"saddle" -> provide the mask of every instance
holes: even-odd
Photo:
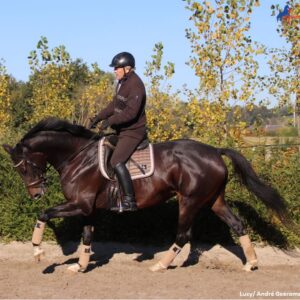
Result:
[[[111,135],[105,137],[99,141],[98,156],[99,154],[99,167],[102,174],[106,179],[110,180],[109,189],[108,187],[107,194],[108,204],[113,211],[122,212],[122,197],[120,193],[120,189],[117,181],[112,167],[110,161],[112,154],[116,146],[118,139],[117,135]],[[135,151],[131,156],[127,162],[126,165],[132,179],[133,180],[144,178],[152,175],[154,171],[154,160],[152,144],[150,144],[147,138],[140,143]]]
[[[152,175],[154,171],[154,163],[153,150],[152,145],[146,137],[138,146],[127,162],[126,166],[131,176],[132,180],[144,178]],[[118,137],[115,135],[110,135],[105,137],[99,141],[99,147],[98,151],[99,159],[99,167],[101,172],[104,177],[110,180],[115,181],[114,171],[110,163],[110,159],[118,141]]]

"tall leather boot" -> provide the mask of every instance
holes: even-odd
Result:
[[[123,192],[123,199],[122,203],[124,212],[125,211],[133,211],[137,210],[137,207],[135,199],[133,184],[128,170],[125,164],[123,163],[119,163],[115,166],[114,170],[117,177],[119,183]]]

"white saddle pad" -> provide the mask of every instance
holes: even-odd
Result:
[[[153,145],[149,143],[149,146],[142,150],[138,150],[133,153],[131,157],[126,164],[128,170],[131,176],[132,180],[139,179],[151,176],[154,171],[154,162]],[[102,138],[99,142],[98,147],[99,167],[102,174],[106,179],[113,180],[113,179],[109,177],[105,168],[104,156],[104,152],[106,147],[104,144],[105,138]]]

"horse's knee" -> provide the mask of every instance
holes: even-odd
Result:
[[[43,212],[39,214],[38,219],[38,220],[43,222],[45,223],[50,220],[50,218],[48,214],[46,213],[48,212]]]
[[[86,245],[90,245],[92,241],[93,235],[93,230],[94,230],[93,226],[89,225],[85,226],[84,225],[83,234],[83,244]]]

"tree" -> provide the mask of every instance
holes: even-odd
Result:
[[[17,129],[15,130],[20,131],[29,130],[27,121],[28,117],[32,114],[32,108],[30,104],[30,100],[32,97],[32,88],[28,82],[16,81],[13,77],[10,82],[10,86],[9,86],[11,97],[11,120],[12,129]]]
[[[77,89],[77,94],[75,98],[75,112],[73,118],[77,123],[86,126],[89,124],[89,118],[93,116],[97,113],[109,103],[112,99],[114,92],[114,79],[112,74],[101,71],[96,63],[92,65],[92,70],[88,71],[88,75],[86,81],[84,85],[79,85]]]
[[[280,22],[277,30],[280,35],[285,38],[290,48],[276,49],[271,49],[270,53],[272,56],[269,63],[272,74],[266,78],[266,85],[268,86],[270,93],[279,99],[281,105],[289,105],[293,107],[294,115],[294,125],[298,127],[298,132],[300,136],[300,121],[299,117],[300,111],[300,85],[299,87],[300,78],[300,5],[297,1],[291,0],[289,2],[290,12],[290,16],[298,16],[298,18],[285,18]],[[280,11],[279,5],[272,5],[271,7],[273,16]]]
[[[151,57],[152,61],[146,63],[146,68],[145,75],[149,80],[149,84],[147,87],[147,122],[149,129],[149,137],[152,142],[162,141],[180,138],[186,135],[186,128],[184,122],[184,105],[180,100],[177,93],[173,94],[171,92],[171,86],[169,83],[165,88],[163,83],[166,83],[168,79],[170,79],[175,72],[174,64],[170,62],[163,66],[163,72],[162,70],[163,44],[160,42],[155,44],[153,49],[154,53]]]
[[[10,77],[7,73],[6,68],[2,62],[0,62],[0,137],[2,137],[6,132],[9,126],[10,126],[11,116],[10,112],[11,108],[11,97],[9,87]]]
[[[31,114],[28,120],[31,125],[48,116],[56,116],[61,118],[70,119],[74,112],[74,103],[72,102],[70,93],[73,87],[72,76],[73,71],[70,63],[71,59],[69,54],[66,50],[64,46],[60,46],[56,47],[51,51],[48,50],[48,42],[46,37],[41,37],[37,45],[37,50],[31,51],[29,57],[29,63],[31,67],[32,73],[30,77],[30,83],[32,87],[32,98],[30,102],[33,109]]]
[[[43,36],[37,45],[37,50],[31,51],[29,58],[29,63],[33,72],[30,78],[30,83],[32,90],[32,97],[30,101],[32,112],[28,118],[29,124],[33,124],[48,116],[55,116],[60,118],[67,119],[73,122],[87,126],[90,117],[98,111],[112,98],[113,88],[113,75],[100,70],[97,64],[92,64],[92,70],[89,70],[88,66],[79,59],[72,61],[69,54],[64,46],[55,47],[52,51],[48,51],[48,40]]]
[[[213,4],[208,1],[199,2],[188,0],[183,0],[187,3],[186,8],[192,13],[190,18],[193,22],[195,29],[186,29],[186,37],[191,42],[192,54],[188,63],[195,70],[195,75],[199,77],[199,87],[197,93],[190,93],[189,107],[190,113],[187,117],[187,121],[195,136],[205,141],[211,141],[219,144],[227,138],[236,139],[246,125],[244,122],[239,122],[240,115],[239,110],[234,112],[235,122],[231,129],[226,117],[234,104],[242,103],[250,109],[253,107],[253,103],[256,99],[256,95],[258,63],[255,59],[256,56],[264,53],[264,47],[253,41],[248,34],[250,27],[250,18],[254,7],[259,5],[259,0],[215,0]]]

